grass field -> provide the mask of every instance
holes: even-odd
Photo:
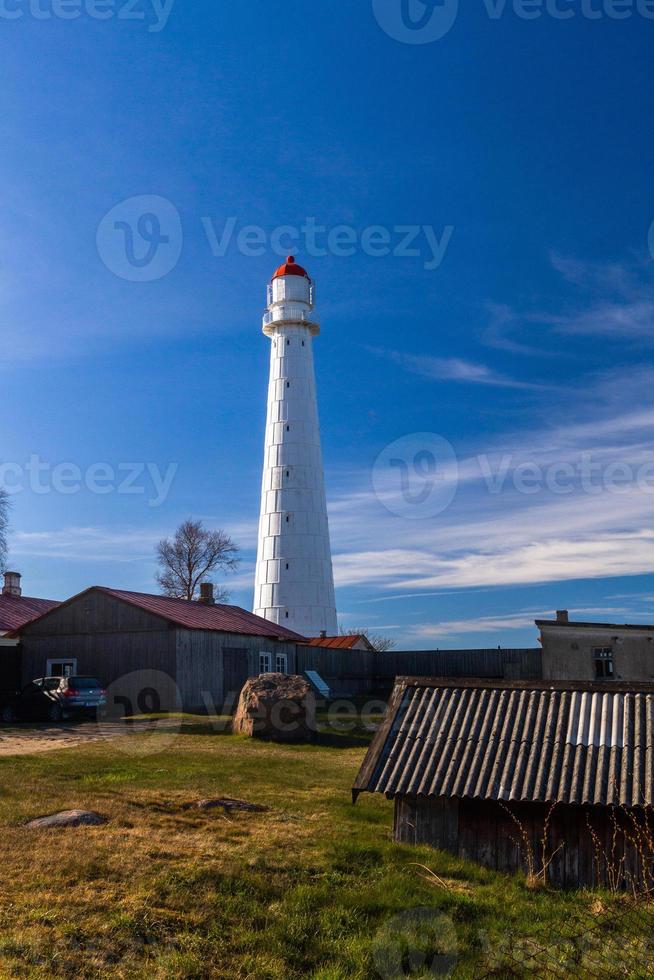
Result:
[[[349,978],[434,975],[485,976],[497,963],[497,952],[510,932],[547,942],[583,907],[591,913],[601,903],[597,896],[531,890],[522,879],[491,874],[432,850],[401,847],[391,842],[392,802],[364,795],[353,808],[349,792],[370,735],[363,733],[325,734],[312,746],[283,747],[221,734],[205,720],[185,718],[180,733],[131,736],[82,748],[0,760],[2,859],[0,911],[0,977],[157,977]],[[72,807],[96,808],[110,818],[107,826],[49,832],[28,830],[22,825],[29,818]],[[269,812],[223,815],[221,811],[189,811],[183,804],[214,795],[236,797],[270,807]],[[401,965],[394,964],[398,936],[408,947]],[[428,880],[416,861],[435,871],[443,881]],[[420,945],[425,946],[427,968],[421,967]]]

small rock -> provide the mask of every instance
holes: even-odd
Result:
[[[26,828],[37,829],[43,829],[63,827],[91,826],[95,826],[103,824],[107,822],[107,818],[94,811],[86,811],[78,809],[64,811],[32,820],[26,824]]]
[[[194,806],[200,809],[210,809],[219,807],[229,812],[233,810],[252,812],[267,812],[268,808],[264,806],[243,801],[227,798],[219,798],[217,799],[204,799],[197,802]]]

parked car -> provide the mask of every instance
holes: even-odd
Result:
[[[95,677],[75,675],[67,678],[57,677],[37,678],[25,686],[22,690],[3,700],[0,709],[0,717],[5,724],[18,720],[45,720],[57,723],[68,717],[86,714],[103,715],[106,705],[106,693],[99,681]]]

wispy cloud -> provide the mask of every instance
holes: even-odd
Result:
[[[373,598],[434,592],[654,573],[654,406],[645,386],[633,386],[631,374],[613,374],[608,379],[598,377],[584,399],[574,390],[559,404],[559,416],[569,415],[569,421],[495,437],[487,446],[469,447],[458,459],[458,487],[452,505],[429,520],[407,520],[400,482],[389,480],[381,498],[365,486],[367,475],[330,500],[330,521],[335,548],[335,571],[338,585],[368,588]],[[524,489],[517,478],[524,469],[537,475],[536,487]],[[581,476],[584,459],[592,469],[589,483]],[[606,393],[608,415],[602,416],[597,406]],[[560,474],[571,476],[561,489]],[[449,470],[443,479],[455,480]]]
[[[473,617],[462,620],[450,620],[431,623],[421,623],[409,628],[411,635],[418,639],[435,639],[465,634],[484,635],[491,633],[501,633],[512,630],[535,629],[535,620],[552,618],[556,615],[554,609],[533,609],[505,615]],[[623,607],[576,607],[569,610],[573,619],[588,616],[624,615],[626,611]]]
[[[513,379],[494,370],[486,365],[459,358],[443,358],[426,355],[414,355],[396,351],[371,348],[372,352],[391,360],[405,369],[422,377],[432,380],[449,381],[472,384],[478,384],[517,389],[541,389],[545,386]]]
[[[651,260],[635,259],[630,262],[589,262],[553,253],[549,257],[553,268],[570,288],[558,308],[517,310],[506,304],[489,304],[490,322],[481,338],[487,345],[519,354],[549,356],[555,351],[542,344],[530,343],[536,331],[542,337],[544,327],[555,333],[602,336],[627,341],[654,342],[654,264]],[[528,341],[517,339],[516,334],[528,334]],[[558,344],[555,349],[557,357],[561,354]]]

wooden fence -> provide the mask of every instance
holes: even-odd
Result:
[[[541,648],[417,651],[392,651],[383,653],[355,650],[336,650],[299,646],[297,652],[297,673],[310,669],[317,671],[329,685],[335,694],[355,695],[389,691],[396,676],[445,677],[457,677],[514,680],[537,680],[542,678]]]

